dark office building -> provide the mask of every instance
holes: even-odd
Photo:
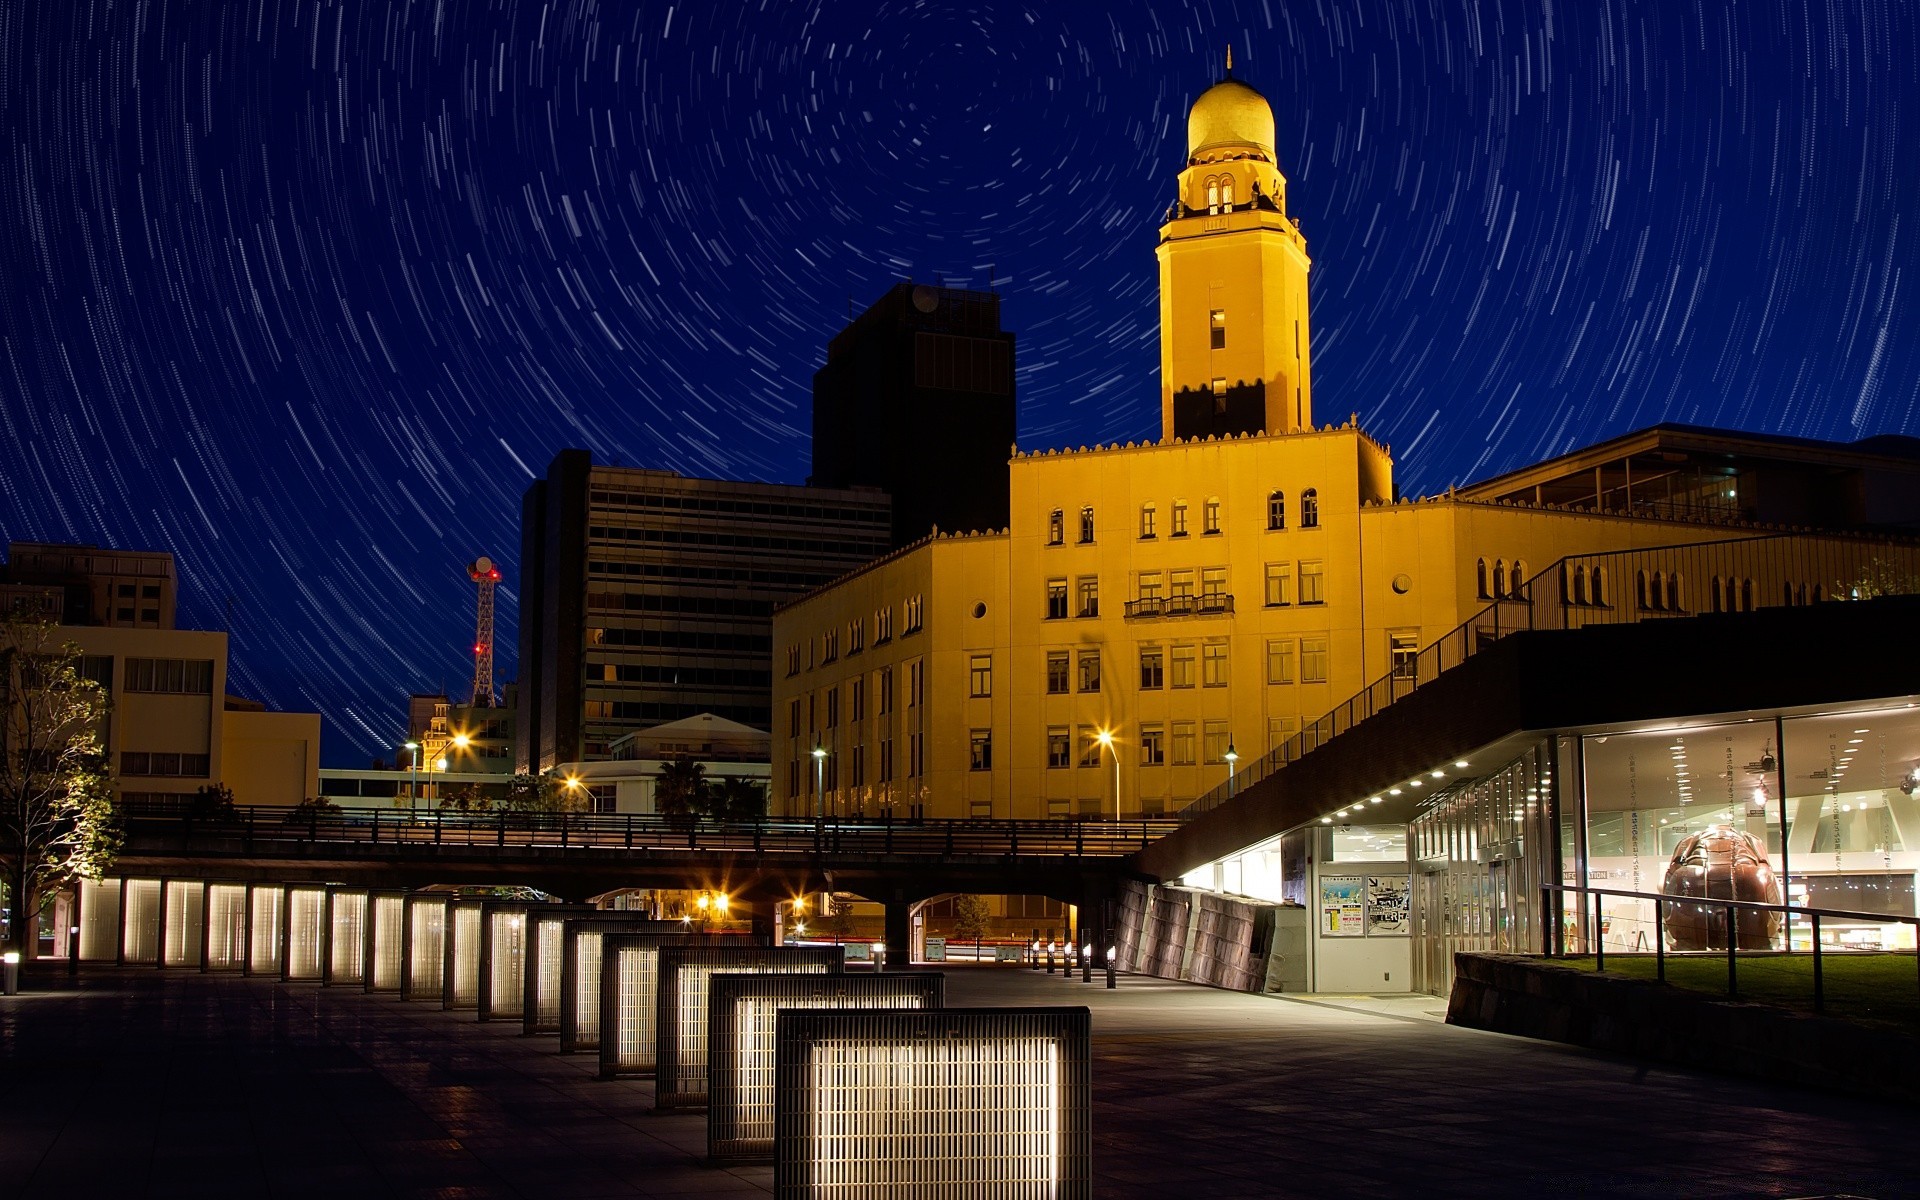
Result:
[[[567,761],[607,757],[611,743],[624,733],[707,712],[763,730],[770,727],[772,609],[885,553],[889,538],[890,503],[882,492],[693,479],[665,471],[596,466],[587,451],[567,450],[554,458],[546,478],[530,485],[523,500],[516,767],[537,772]]]
[[[1016,434],[1013,334],[1000,329],[998,295],[902,282],[896,285],[829,342],[827,364],[814,376],[814,416],[811,484],[821,488],[877,487],[893,497],[892,544],[897,547],[924,536],[935,526],[948,531],[999,529],[1008,526],[1008,461]]]

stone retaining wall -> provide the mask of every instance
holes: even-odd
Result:
[[[1455,979],[1446,1019],[1451,1024],[1568,1043],[1671,1064],[1831,1089],[1909,1103],[1920,1103],[1920,1039],[1883,1027],[1758,1004],[1726,1001],[1654,982],[1599,974],[1532,957],[1461,952],[1455,956]]]

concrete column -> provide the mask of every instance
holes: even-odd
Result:
[[[886,947],[886,967],[895,970],[905,970],[911,966],[911,919],[912,905],[908,901],[895,899],[884,903],[884,939]]]

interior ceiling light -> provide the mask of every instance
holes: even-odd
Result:
[[[1466,768],[1471,764],[1466,760],[1456,760],[1454,764],[1455,768]]]

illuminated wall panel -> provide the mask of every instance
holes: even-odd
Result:
[[[79,883],[81,937],[80,942],[80,957],[85,962],[115,962],[120,956],[120,917],[122,881],[118,879],[88,880],[82,879]]]
[[[403,998],[409,1000],[440,1000],[444,991],[448,902],[446,896],[429,895],[406,897],[406,932],[405,973],[402,984]]]
[[[329,888],[327,892],[326,971],[323,982],[327,984],[363,984],[367,951],[368,893],[360,889]]]
[[[657,1061],[657,1012],[659,955],[662,948],[710,945],[715,937],[683,932],[677,933],[606,933],[602,937],[598,1042],[601,1078],[654,1074]],[[729,943],[745,940],[728,938]]]
[[[480,945],[483,925],[483,905],[478,901],[456,901],[451,902],[448,922],[447,951],[443,1000],[443,1008],[453,1010],[470,1010],[478,1008]]]
[[[166,967],[195,967],[199,966],[204,934],[204,912],[205,884],[197,880],[170,880],[166,882],[164,913],[165,935],[163,947]]]
[[[479,1020],[517,1019],[523,1016],[528,911],[533,905],[522,902],[489,902],[484,905],[480,936],[479,989],[476,1005]]]
[[[286,893],[286,928],[282,973],[284,978],[297,981],[319,981],[323,974],[326,921],[326,891],[319,887],[289,887]]]
[[[596,910],[588,906],[545,905],[529,910],[526,934],[524,993],[521,1016],[525,1035],[558,1033],[561,1021],[564,927],[569,920],[589,919]]]
[[[249,974],[279,974],[281,970],[285,919],[285,889],[274,885],[253,885],[248,888],[251,914],[247,968]]]
[[[655,1108],[662,1109],[705,1105],[707,1098],[706,1065],[709,982],[713,974],[827,974],[842,971],[843,960],[841,947],[783,947],[771,948],[708,946],[666,948],[661,951],[656,1015],[657,1065]]]
[[[939,1009],[944,1003],[944,975],[929,972],[910,974],[760,975],[715,974],[710,981],[708,1044],[708,1155],[713,1160],[769,1159],[774,1149],[776,1018],[781,1009]]]
[[[600,1036],[604,939],[612,935],[650,934],[656,938],[653,944],[696,944],[707,939],[702,935],[686,934],[684,923],[633,919],[613,909],[591,917],[566,921],[563,925],[559,1035],[562,1054],[597,1050],[601,1044]]]
[[[161,881],[152,879],[129,879],[124,881],[121,936],[121,960],[130,964],[157,964],[160,958],[162,887]]]
[[[204,947],[202,957],[202,968],[211,971],[239,971],[246,967],[248,948],[248,887],[244,884],[227,884],[211,883],[206,886],[205,903]]]
[[[390,992],[400,990],[403,976],[403,946],[405,938],[405,895],[400,892],[376,892],[371,894],[369,904],[367,959],[364,970],[365,987],[368,992]]]
[[[1080,1200],[1090,1196],[1090,1018],[1086,1007],[912,1011],[781,1011],[776,1019],[775,1196],[789,1200],[830,1196],[890,1200],[939,1196],[983,1200],[1040,1197]]]

